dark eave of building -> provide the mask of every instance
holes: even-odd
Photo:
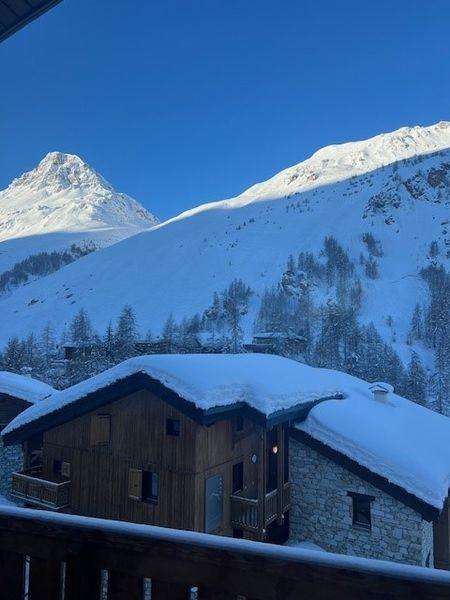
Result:
[[[128,376],[100,389],[83,396],[59,409],[37,418],[4,435],[3,440],[6,445],[22,442],[44,432],[129,395],[142,390],[147,390],[198,423],[207,426],[220,420],[232,418],[239,413],[263,428],[269,429],[284,422],[299,421],[305,419],[309,411],[315,404],[331,398],[327,397],[310,402],[300,404],[285,410],[279,411],[268,416],[243,402],[206,409],[198,408],[194,403],[183,398],[157,380],[144,373],[140,372]]]
[[[409,507],[421,515],[423,519],[429,522],[437,520],[441,511],[434,506],[427,503],[403,488],[391,482],[383,476],[377,474],[341,453],[326,445],[304,432],[295,428],[290,428],[289,433],[290,437],[313,449],[320,454],[382,491]]]
[[[37,18],[56,5],[62,0],[0,0],[0,42],[4,41],[5,39],[13,34],[33,20]]]

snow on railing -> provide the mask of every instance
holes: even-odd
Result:
[[[310,600],[378,598],[407,599],[415,598],[434,599],[450,597],[450,572],[287,547],[145,525],[2,506],[0,510],[0,597],[10,600],[23,600],[25,588],[30,600],[99,600],[100,592],[110,600],[176,599],[188,598],[194,588],[197,600],[244,598],[255,600],[284,600],[303,598]]]

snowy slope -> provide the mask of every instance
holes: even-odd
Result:
[[[305,161],[250,189],[233,199],[201,206],[135,236],[83,258],[51,275],[15,291],[11,296],[0,301],[4,325],[0,332],[0,343],[4,343],[10,335],[34,331],[49,319],[61,330],[81,307],[87,310],[97,328],[103,331],[109,319],[115,317],[126,302],[134,306],[141,328],[157,332],[171,311],[177,319],[201,311],[209,305],[214,291],[220,291],[238,276],[253,288],[252,306],[255,310],[263,290],[281,278],[289,254],[304,251],[320,252],[325,235],[334,235],[357,263],[364,246],[361,239],[364,232],[371,232],[383,247],[384,255],[379,261],[380,279],[362,281],[365,289],[364,319],[374,321],[386,338],[393,337],[385,318],[391,314],[398,340],[405,336],[414,304],[426,300],[428,291],[418,271],[427,264],[429,243],[436,239],[441,250],[440,259],[445,261],[445,245],[449,244],[450,146],[450,123],[443,122],[427,128],[406,128],[365,141],[324,148]],[[245,324],[249,333],[255,314],[253,310]]]
[[[74,243],[81,247],[92,245],[102,248],[155,225],[158,221],[137,202],[124,194],[118,192],[92,168],[75,155],[53,152],[45,157],[36,168],[13,181],[8,188],[0,192],[0,273],[27,257],[42,251],[48,252],[67,249]]]

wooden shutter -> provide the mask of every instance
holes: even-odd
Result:
[[[104,445],[110,443],[111,417],[109,414],[98,414],[92,416],[91,423],[91,445]]]
[[[61,474],[63,477],[70,478],[71,466],[69,462],[63,461],[61,464]]]
[[[143,473],[141,469],[131,468],[129,469],[128,484],[128,496],[129,498],[141,501],[142,499],[142,481]]]

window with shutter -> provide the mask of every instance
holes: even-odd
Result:
[[[92,416],[91,423],[91,445],[106,445],[110,443],[111,423],[111,415],[107,414],[98,414]]]
[[[141,501],[142,499],[142,476],[143,472],[141,469],[129,468],[128,485],[128,496],[129,498]]]

